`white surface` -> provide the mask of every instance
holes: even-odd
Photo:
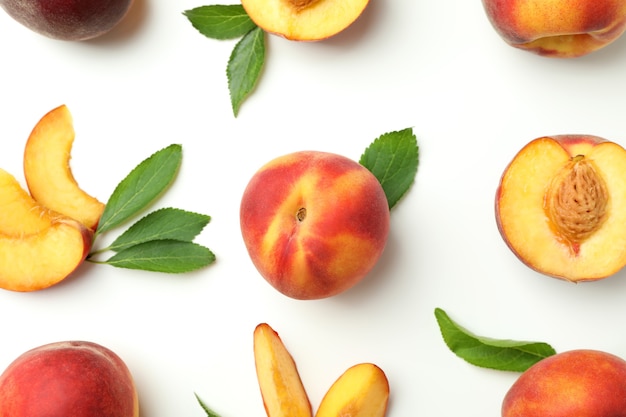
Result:
[[[26,350],[45,343],[69,339],[92,340],[113,349],[126,361],[137,381],[142,417],[205,416],[192,394],[196,392],[223,417],[265,416],[253,364],[252,332],[256,324],[266,321],[278,331],[296,360],[314,409],[331,383],[349,366],[366,360],[378,364],[387,373],[392,391],[388,416],[497,416],[502,398],[517,375],[472,367],[448,351],[440,336],[432,310],[440,306],[463,325],[485,336],[546,341],[560,351],[586,346],[626,355],[626,345],[615,325],[625,314],[626,273],[600,282],[576,285],[538,275],[521,264],[502,242],[494,223],[493,200],[499,177],[514,154],[531,139],[547,134],[590,133],[626,145],[624,118],[626,37],[592,55],[571,61],[543,58],[506,46],[489,25],[479,0],[431,1],[373,0],[361,18],[343,34],[323,43],[296,43],[269,36],[266,66],[259,87],[243,105],[238,119],[231,114],[224,68],[235,41],[211,41],[194,30],[181,12],[207,3],[196,0],[162,1],[137,0],[130,16],[115,32],[93,42],[67,43],[40,37],[0,14],[1,94],[0,165],[23,181],[21,156],[27,136],[40,117],[59,104],[66,103],[74,117],[77,134],[71,166],[81,187],[105,201],[119,180],[149,154],[171,143],[183,144],[183,166],[173,187],[158,204],[207,213],[213,218],[198,240],[216,252],[218,262],[202,272],[181,276],[168,276],[87,264],[70,279],[56,287],[33,293],[0,292],[0,313],[3,323],[0,369]],[[254,171],[269,159],[291,151],[309,149],[331,151],[355,158],[380,134],[413,126],[422,156],[415,185],[393,211],[390,241],[382,260],[364,282],[345,294],[321,301],[293,301],[281,295],[264,282],[250,262],[239,234],[238,209],[241,192]]]

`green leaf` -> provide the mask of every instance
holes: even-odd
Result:
[[[381,184],[387,197],[389,208],[393,208],[414,182],[419,161],[419,149],[416,138],[410,127],[403,130],[386,133],[377,138],[365,151],[362,155],[359,162],[374,174]]]
[[[265,56],[265,32],[257,26],[246,34],[235,46],[228,61],[227,70],[228,84],[233,112],[236,118],[242,103],[255,87],[259,79],[264,62]]]
[[[206,412],[208,417],[220,417],[220,416],[209,408],[196,393],[195,395],[197,400],[204,411]]]
[[[120,251],[132,246],[149,241],[166,239],[191,242],[204,228],[210,222],[210,216],[173,208],[163,208],[150,213],[135,223],[115,240],[108,249],[114,251]]]
[[[173,144],[157,152],[142,162],[127,175],[117,186],[106,204],[95,235],[100,234],[121,224],[144,209],[160,195],[173,181],[181,163],[182,155],[182,145]]]
[[[203,6],[188,10],[183,13],[197,30],[202,34],[210,38],[219,40],[239,38],[243,36],[257,26],[248,16],[243,7],[239,4],[232,5],[215,5]]]
[[[445,343],[452,352],[469,363],[481,367],[506,371],[523,372],[531,366],[541,360],[557,353],[549,344],[538,342],[531,342],[495,339],[478,336],[457,324],[441,308],[435,308],[435,315]]]
[[[184,242],[173,240],[155,240],[138,244],[121,251],[116,254],[103,263],[122,268],[135,269],[157,272],[172,273],[180,273],[193,271],[209,265],[215,261],[215,256],[209,249],[197,244],[190,242]]]

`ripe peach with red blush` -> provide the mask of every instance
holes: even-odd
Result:
[[[349,289],[362,280],[372,269],[382,254],[388,238],[390,215],[388,201],[379,181],[367,168],[350,159],[336,154],[314,151],[302,151],[278,157],[262,167],[255,173],[244,191],[240,207],[240,222],[243,239],[252,261],[262,276],[281,293],[296,299],[318,299],[333,296]]]

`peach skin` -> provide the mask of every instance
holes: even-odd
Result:
[[[243,194],[240,207],[240,224],[244,242],[252,261],[262,276],[281,293],[296,299],[320,299],[338,294],[352,287],[363,279],[375,265],[382,254],[388,237],[390,214],[386,196],[376,177],[361,164],[342,156],[324,152],[302,151],[276,158],[259,169],[249,182]]]
[[[626,2],[619,0],[482,0],[488,18],[495,29],[505,42],[512,46],[546,56],[567,58],[582,56],[607,46],[621,36],[626,28]]]
[[[548,357],[538,362],[523,373],[511,387],[503,399],[501,417],[601,417],[626,415],[626,361],[614,355],[600,351],[583,349],[564,352]]]

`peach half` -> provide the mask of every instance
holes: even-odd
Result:
[[[370,0],[242,0],[241,2],[246,12],[256,25],[267,32],[278,35],[290,40],[303,41],[313,41],[322,40],[333,36],[347,28],[359,17],[366,7]]]
[[[244,242],[253,263],[262,276],[279,292],[294,299],[320,299],[336,295],[356,285],[370,272],[382,254],[387,241],[390,225],[390,212],[385,192],[376,177],[362,165],[344,156],[318,151],[301,151],[278,157],[264,165],[253,175],[243,194],[240,207],[240,225]]]
[[[492,25],[503,40],[511,46],[545,56],[567,58],[582,56],[607,46],[621,36],[626,28],[626,3],[621,0],[483,0],[484,9]]]
[[[71,151],[75,136],[72,117],[66,105],[62,105],[49,112],[41,118],[32,131],[26,143],[23,160],[24,173],[28,188],[33,198],[42,205],[79,221],[92,230],[96,229],[101,215],[104,209],[104,204],[81,189],[74,178],[70,165]]]
[[[503,173],[496,193],[495,208],[497,226],[504,240],[517,257],[528,266],[543,274],[575,282],[597,280],[613,275],[626,265],[626,150],[616,143],[595,136],[583,135],[558,135],[538,138],[527,144],[514,158]]]
[[[61,281],[71,274],[84,260],[88,254],[93,240],[93,231],[77,221],[40,205],[26,192],[12,175],[0,168],[0,288],[16,291],[33,291],[49,287]]]

